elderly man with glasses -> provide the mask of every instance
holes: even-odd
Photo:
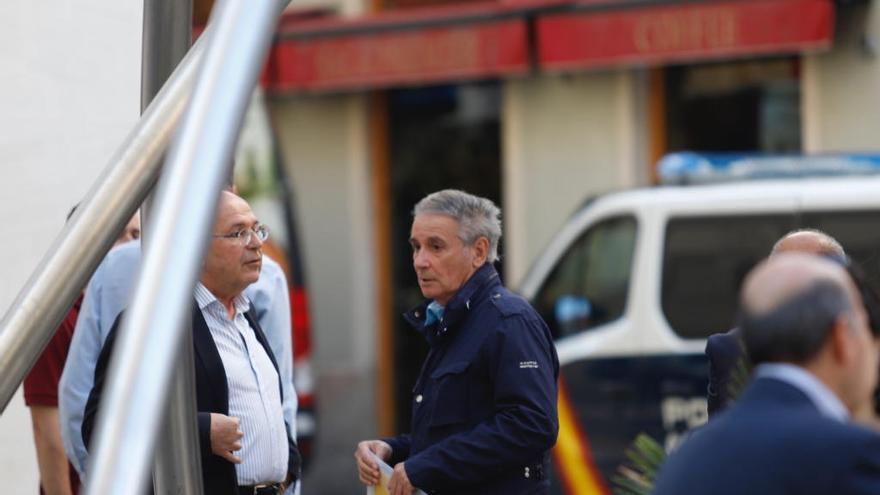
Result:
[[[213,236],[206,255],[203,270],[194,292],[194,308],[192,318],[192,335],[195,352],[195,369],[199,435],[202,457],[202,477],[205,494],[278,494],[299,478],[301,460],[296,444],[288,432],[282,410],[283,389],[276,361],[257,321],[255,310],[243,291],[259,279],[262,263],[262,246],[269,233],[267,228],[259,224],[248,203],[231,192],[223,191],[221,195]],[[82,432],[84,443],[89,445],[109,359],[120,321],[116,321],[97,361],[94,385],[86,406]]]
[[[64,449],[79,474],[84,474],[87,469],[88,456],[81,435],[84,408],[94,382],[94,373],[98,356],[114,322],[128,302],[141,260],[141,242],[129,242],[111,250],[96,270],[86,290],[59,388],[59,412]],[[290,300],[286,277],[280,265],[264,254],[259,278],[256,283],[250,285],[243,291],[256,310],[257,321],[266,336],[277,363],[282,380],[284,415],[292,438],[296,439],[296,426],[297,398],[293,384],[293,368]]]

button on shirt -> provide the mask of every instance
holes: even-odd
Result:
[[[234,452],[243,462],[235,466],[239,485],[251,485],[266,482],[280,482],[286,478],[288,458],[288,443],[281,403],[278,374],[263,346],[259,342],[244,315],[250,304],[242,294],[234,300],[235,312],[234,318],[230,320],[224,306],[199,282],[194,293],[219,353],[226,373],[229,402],[229,415],[240,419],[240,429],[243,434],[241,450]]]

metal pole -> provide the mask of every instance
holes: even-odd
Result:
[[[192,0],[144,0],[141,87],[141,110],[145,109],[160,90],[175,68],[187,52],[191,44],[192,34]]]
[[[168,404],[154,461],[153,484],[155,493],[163,495],[199,495],[203,493],[195,395],[194,360],[192,342],[188,335],[183,335],[171,388],[171,399]],[[144,0],[141,88],[141,110],[147,107],[190,47],[192,35],[192,0]],[[153,195],[149,194],[142,207],[141,212],[142,225],[146,225],[153,214]],[[148,245],[151,232],[144,229],[142,233],[142,246]]]
[[[214,27],[185,117],[168,155],[168,165],[159,184],[156,213],[148,226],[154,236],[145,253],[132,304],[120,330],[116,351],[112,357],[96,431],[92,468],[86,482],[86,494],[124,493],[145,481],[166,399],[183,322],[191,304],[193,288],[200,269],[221,186],[228,172],[242,118],[281,10],[276,0],[227,0],[217,4],[211,20]]]
[[[153,477],[155,494],[201,495],[204,491],[201,473],[201,456],[199,448],[195,387],[193,344],[190,331],[182,331],[172,378],[173,382],[157,449],[154,456],[154,468]],[[186,329],[189,329],[189,312],[184,317]]]
[[[118,235],[155,183],[159,168],[159,159],[180,119],[191,91],[196,69],[202,55],[202,43],[196,43],[165,86],[115,153],[75,214],[65,225],[44,256],[37,268],[0,321],[0,404],[0,410],[5,410],[13,394],[48,342],[76,297],[81,293],[89,278]]]

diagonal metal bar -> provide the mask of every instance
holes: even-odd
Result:
[[[192,341],[184,336],[177,358],[171,388],[171,399],[166,410],[153,467],[153,485],[155,493],[163,495],[201,495],[204,491],[201,476],[201,457],[199,446],[195,392],[194,359]],[[141,105],[142,111],[148,106],[190,47],[192,35],[192,0],[144,0],[141,84]],[[153,212],[152,194],[145,201],[141,209],[142,224],[146,225]],[[151,233],[143,229],[141,242],[144,246],[149,243]]]
[[[213,29],[185,116],[168,155],[167,166],[159,185],[154,218],[147,224],[154,237],[146,249],[132,304],[121,326],[116,351],[111,359],[103,402],[98,418],[92,468],[86,483],[86,494],[125,493],[133,486],[142,486],[149,470],[178,348],[183,333],[185,319],[206,247],[220,189],[228,172],[245,108],[248,103],[283,4],[275,0],[226,0],[217,4],[210,23]]]

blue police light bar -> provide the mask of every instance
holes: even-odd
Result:
[[[833,155],[776,155],[756,154],[676,152],[664,156],[658,163],[657,169],[661,184],[670,185],[704,184],[737,181],[782,178],[873,175],[880,174],[880,155],[859,154]]]

